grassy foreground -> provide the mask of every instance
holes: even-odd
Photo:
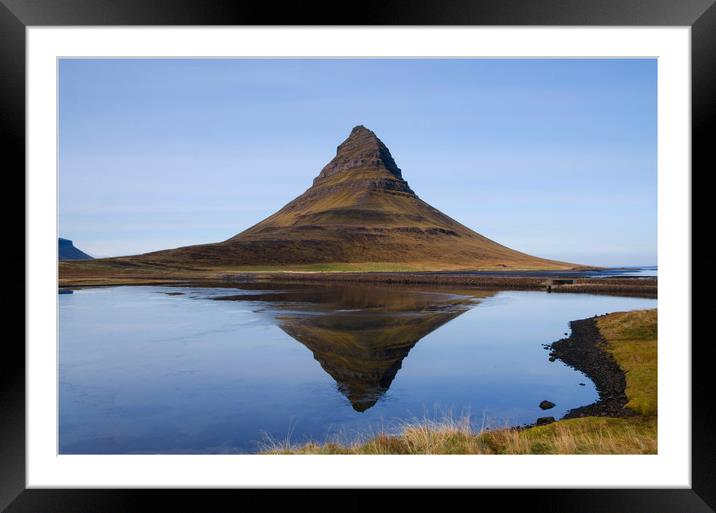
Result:
[[[657,309],[608,314],[597,319],[597,326],[607,342],[607,349],[626,373],[628,407],[636,415],[625,418],[589,417],[561,420],[551,424],[523,429],[501,429],[478,432],[472,430],[468,419],[437,422],[428,421],[406,424],[398,435],[381,433],[373,437],[348,443],[333,442],[293,445],[287,442],[272,442],[263,452],[267,454],[655,454],[657,450]]]

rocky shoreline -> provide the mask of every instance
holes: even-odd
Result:
[[[657,298],[659,280],[655,277],[635,278],[624,277],[616,278],[578,278],[562,279],[559,274],[541,276],[519,275],[483,275],[464,273],[426,272],[422,273],[404,272],[233,272],[169,273],[129,272],[115,275],[101,273],[77,275],[70,274],[61,264],[59,287],[80,287],[126,285],[179,285],[196,284],[204,286],[216,286],[229,287],[233,285],[264,284],[270,288],[283,284],[305,285],[328,284],[345,284],[360,283],[382,285],[413,285],[443,287],[455,287],[482,290],[531,290],[552,293],[581,293],[636,297]]]
[[[657,298],[658,282],[657,277],[633,278],[624,277],[616,278],[579,278],[561,279],[559,272],[542,276],[525,275],[529,272],[499,275],[483,275],[470,273],[426,272],[317,272],[313,273],[299,272],[271,273],[258,272],[254,273],[227,273],[221,276],[222,282],[240,282],[302,283],[311,284],[323,282],[338,283],[362,283],[410,285],[453,286],[479,289],[498,290],[538,290],[554,293],[585,293],[637,297]]]
[[[626,381],[625,373],[606,349],[606,341],[601,334],[596,323],[596,317],[586,319],[571,321],[570,325],[572,332],[569,337],[557,341],[548,346],[551,350],[550,355],[550,360],[559,359],[571,367],[584,373],[595,383],[599,396],[598,402],[570,410],[561,418],[565,419],[592,416],[624,417],[635,416],[634,412],[626,408],[627,398],[625,393]]]

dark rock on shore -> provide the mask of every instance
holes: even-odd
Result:
[[[551,417],[541,417],[537,419],[535,425],[538,426],[550,424],[556,421],[556,419],[555,418],[550,416]]]
[[[550,401],[544,400],[539,403],[539,407],[543,410],[545,410],[553,408],[555,405],[556,404]]]
[[[572,332],[569,337],[553,343],[550,358],[558,358],[571,367],[585,373],[595,383],[600,399],[595,403],[570,410],[563,418],[573,418],[591,416],[599,416],[622,417],[633,416],[634,412],[626,408],[627,398],[625,393],[626,381],[624,372],[618,365],[610,353],[606,351],[606,342],[599,331],[594,318],[572,321],[570,325]]]

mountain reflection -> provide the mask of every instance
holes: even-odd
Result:
[[[466,311],[475,304],[475,297],[487,297],[491,292],[471,292],[467,295],[450,292],[428,292],[405,287],[353,286],[298,288],[268,293],[264,292],[226,296],[216,299],[233,300],[266,301],[266,309],[282,330],[308,348],[322,367],[336,382],[340,391],[346,396],[356,411],[364,411],[372,407],[390,386],[409,351],[425,336]]]

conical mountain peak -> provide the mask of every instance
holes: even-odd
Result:
[[[353,128],[349,136],[337,148],[336,156],[324,167],[316,180],[317,182],[341,172],[363,169],[381,171],[387,171],[395,177],[402,180],[402,174],[386,145],[377,137],[375,133],[362,125],[358,125]]]
[[[407,183],[386,145],[368,128],[358,124],[338,147],[335,155],[321,171],[307,190],[274,213],[246,230],[220,243],[191,246],[131,257],[135,261],[146,263],[194,265],[210,268],[240,268],[244,266],[262,266],[285,270],[286,266],[309,265],[346,265],[354,267],[439,270],[462,269],[571,269],[575,265],[538,258],[512,250],[485,237],[449,217],[419,198]]]

